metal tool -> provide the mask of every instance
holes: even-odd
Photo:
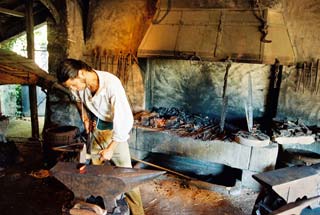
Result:
[[[252,81],[251,74],[249,71],[248,78],[248,97],[246,102],[245,103],[245,111],[247,122],[248,131],[251,132],[252,132],[253,126],[253,110],[252,99],[253,101],[252,94]]]
[[[307,64],[308,63],[304,62],[302,68],[302,77],[303,89],[302,93],[304,93],[304,91],[306,83],[305,84],[306,80],[305,82],[306,78],[306,70]]]
[[[116,201],[118,196],[133,189],[135,187],[145,182],[153,179],[165,173],[164,171],[149,170],[118,167],[107,165],[89,165],[85,166],[85,170],[80,171],[79,166],[75,163],[59,162],[50,170],[51,174],[73,191],[76,199],[85,199],[90,196],[101,196],[104,200],[104,205],[108,212],[112,212],[118,208]]]
[[[296,71],[297,69],[297,74],[296,87],[295,91],[297,92],[299,91],[303,74],[302,71],[302,65],[303,64],[299,63],[297,65]]]
[[[224,130],[226,114],[227,114],[228,98],[227,94],[226,96],[228,76],[228,75],[230,68],[232,64],[232,61],[229,59],[227,59],[226,62],[226,69],[224,79],[223,91],[222,96],[222,104],[221,111],[220,128],[220,132],[223,132]]]
[[[317,95],[319,90],[320,80],[318,82],[319,73],[318,75],[319,71],[319,59],[317,59],[316,70],[315,74],[314,89],[315,94]]]

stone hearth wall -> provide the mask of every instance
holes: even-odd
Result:
[[[297,72],[295,67],[287,67],[283,73],[282,78],[282,82],[280,94],[279,98],[278,111],[278,116],[282,118],[286,117],[287,118],[294,121],[299,118],[309,125],[316,125],[320,128],[320,89],[318,93],[310,91],[306,86],[304,91],[302,90],[303,86],[301,83],[300,87],[300,91],[296,89],[297,85],[296,80],[297,82]]]
[[[61,22],[58,24],[51,19],[48,20],[48,41],[49,61],[49,70],[50,74],[55,75],[61,61],[67,58],[74,58],[79,59],[82,55],[84,45],[83,28],[80,7],[77,0],[70,0],[66,1],[60,0],[55,2],[57,8],[59,8],[60,18]],[[49,92],[46,109],[46,118],[44,128],[53,127],[51,126],[72,125],[80,127],[78,128],[83,128],[80,117],[75,105],[71,101],[69,97],[65,93],[55,89],[54,89]]]
[[[226,63],[197,62],[182,60],[175,60],[155,59],[149,61],[149,68],[146,76],[150,83],[146,89],[148,110],[154,107],[173,107],[182,108],[193,113],[201,113],[214,118],[219,118],[221,113],[222,95]],[[252,81],[253,109],[255,118],[262,117],[265,111],[266,97],[268,92],[271,67],[269,65],[255,64],[233,63],[229,71],[227,91],[228,101],[228,106],[227,119],[245,118],[244,102],[246,101],[248,94],[248,73],[251,73]],[[283,71],[277,117],[292,120],[302,119],[307,124],[320,126],[320,91],[317,95],[306,88],[304,91],[300,90],[296,90],[296,84],[297,72],[295,67],[284,67]]]
[[[226,67],[226,63],[216,63],[181,60],[159,60],[150,60],[150,68],[147,72],[149,77],[150,85],[147,91],[149,91],[148,108],[157,107],[173,107],[182,108],[192,113],[200,113],[212,117],[220,119],[224,78]],[[228,102],[227,119],[245,118],[245,113],[244,104],[248,96],[248,74],[251,73],[252,80],[253,108],[255,117],[262,117],[264,110],[265,100],[268,90],[268,78],[270,71],[270,65],[254,64],[245,64],[233,63],[228,74],[228,81],[226,93],[228,97]]]

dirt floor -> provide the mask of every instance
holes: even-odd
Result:
[[[189,215],[207,215],[211,214],[224,215],[245,215],[250,214],[256,197],[256,194],[251,191],[244,191],[236,197],[225,196],[218,193],[207,190],[199,189],[195,186],[191,186],[185,187],[181,180],[171,175],[166,175],[166,176],[148,183],[147,183],[140,187],[144,204],[145,212],[148,215],[170,215],[174,214]],[[234,201],[238,198],[238,202]]]
[[[9,123],[6,134],[7,137],[20,137],[24,138],[31,137],[31,121],[30,117],[17,118],[15,117],[10,117],[9,122]],[[40,134],[41,135],[44,123],[44,117],[38,117],[39,126],[39,130]]]
[[[71,191],[53,177],[37,178],[32,174],[44,168],[42,161],[42,154],[39,142],[33,142],[29,140],[21,138],[10,138],[16,143],[21,155],[17,159],[16,163],[0,170],[0,183],[1,187],[0,198],[0,210],[2,215],[13,215],[17,214],[32,215],[44,214],[49,215],[66,214],[72,203],[73,195]],[[257,194],[249,190],[241,189],[241,194],[234,196],[221,194],[207,190],[200,189],[192,185],[186,185],[185,181],[178,178],[170,174],[165,175],[141,185],[140,188],[146,215],[199,215],[203,214],[232,215],[243,215],[250,214]]]
[[[43,164],[41,143],[26,138],[30,132],[30,121],[25,120],[11,120],[7,133],[8,139],[14,141],[18,148],[20,154],[17,158],[15,163],[5,168],[0,168],[0,183],[1,187],[0,198],[0,214],[5,215],[13,215],[17,214],[32,215],[44,214],[49,215],[68,214],[68,210],[72,205],[73,194],[61,183],[53,177],[37,178],[34,174],[41,170],[46,168]],[[250,215],[257,193],[247,189],[236,188],[236,195],[226,195],[226,192],[220,193],[198,188],[194,185],[185,183],[185,181],[171,174],[166,174],[156,179],[148,182],[140,186],[142,198],[146,215],[207,215],[211,214],[222,215]],[[223,189],[230,190],[230,188],[219,186],[219,189]],[[15,126],[21,126],[20,130]],[[41,123],[44,122],[40,119]]]

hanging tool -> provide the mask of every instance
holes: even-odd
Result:
[[[108,71],[108,54],[106,50],[103,51],[103,56],[105,60],[105,66],[104,70],[107,71]]]
[[[128,55],[128,58],[126,62],[126,73],[124,83],[127,88],[127,84],[129,79],[129,73],[133,72],[132,71],[132,56],[130,52]]]
[[[223,91],[222,96],[222,103],[221,114],[220,127],[220,131],[223,132],[224,130],[225,120],[227,111],[228,101],[228,97],[226,95],[227,87],[227,83],[229,70],[232,64],[232,61],[228,58],[226,61],[226,69],[224,79]]]
[[[316,95],[318,94],[319,86],[318,87],[320,80],[318,81],[319,71],[319,59],[317,59],[316,67],[315,72],[314,87],[313,86],[314,91],[313,91]]]
[[[300,89],[300,87],[302,80],[303,73],[302,72],[302,64],[300,63],[297,64],[297,70],[296,68],[297,72],[296,84],[296,88],[295,90],[297,93]]]
[[[100,47],[98,47],[100,46],[96,47],[96,53],[95,51],[96,55],[95,58],[96,56],[95,68],[99,70],[101,70],[101,58]]]
[[[91,65],[94,69],[96,62],[96,50],[94,49],[92,50],[91,59]]]
[[[248,98],[246,103],[245,101],[245,110],[247,122],[248,131],[251,133],[253,128],[253,113],[252,96],[252,81],[251,74],[249,71],[248,78]]]
[[[310,91],[311,92],[312,92],[312,88],[313,84],[312,86],[313,82],[311,81],[313,81],[312,79],[313,73],[312,75],[313,71],[312,73],[313,69],[313,61],[311,61],[308,74],[308,87]]]
[[[302,77],[303,89],[302,93],[304,93],[306,82],[305,84],[306,80],[305,82],[306,78],[306,64],[308,63],[304,62],[303,64],[302,71]]]

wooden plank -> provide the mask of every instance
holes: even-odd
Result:
[[[13,73],[31,73],[36,75],[50,82],[55,82],[57,79],[53,76],[47,73],[36,65],[34,61],[14,53],[14,52],[2,49],[0,49],[0,66],[7,68],[7,70],[12,72]],[[2,83],[0,79],[0,84]]]
[[[56,23],[59,24],[60,22],[60,16],[58,12],[58,11],[54,5],[51,0],[40,0],[40,2],[44,5],[45,5],[52,15]]]
[[[15,68],[9,67],[2,65],[0,65],[0,72],[4,74],[7,74],[15,76],[22,78],[26,78],[27,80],[30,76],[34,76],[35,77],[36,75],[30,72],[23,70],[22,70]],[[1,83],[1,79],[0,81]]]
[[[27,0],[25,6],[26,4],[26,23],[27,43],[27,48],[28,58],[34,61],[34,29],[33,8],[33,0]],[[37,100],[36,85],[30,85],[29,88],[30,109],[31,116],[32,136],[35,139],[39,139],[39,126],[38,117],[37,104]]]
[[[19,84],[26,85],[35,84],[38,80],[36,76],[34,75],[32,75],[28,78],[17,76],[7,73],[1,73],[1,69],[0,71],[1,75],[1,83],[4,84]]]
[[[22,18],[24,17],[24,13],[13,10],[8,9],[0,7],[0,13],[13,16]]]

